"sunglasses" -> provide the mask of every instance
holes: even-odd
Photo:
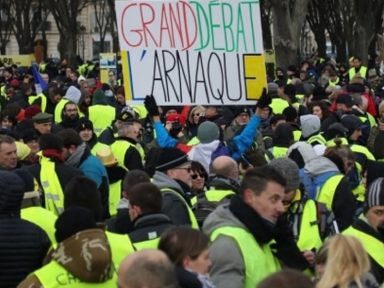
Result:
[[[198,178],[205,178],[204,175],[200,174],[194,174],[190,176],[192,177],[191,178],[194,180],[196,180]]]
[[[195,113],[193,114],[192,115],[192,116],[196,116],[199,117],[200,115],[200,113]]]

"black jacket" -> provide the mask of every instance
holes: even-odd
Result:
[[[47,235],[41,228],[34,224],[20,218],[20,211],[21,203],[25,188],[20,178],[9,172],[0,172],[0,287],[16,287],[18,283],[22,281],[28,274],[41,267],[45,256],[51,244]]]
[[[161,236],[163,232],[173,227],[174,226],[168,216],[162,213],[158,213],[154,214],[144,214],[135,219],[133,223],[134,227],[132,232],[129,235],[133,243],[135,243],[153,239]],[[152,239],[148,237],[153,236]]]

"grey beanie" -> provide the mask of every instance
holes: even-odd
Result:
[[[307,114],[309,115],[304,115],[300,117],[300,119],[302,134],[303,137],[306,138],[315,133],[319,131],[321,126],[321,122],[319,118],[319,117],[316,116],[311,114]]]
[[[379,177],[381,178],[378,178],[370,184],[366,192],[365,199],[365,206],[366,208],[370,208],[376,206],[384,206],[384,177]]]
[[[209,143],[215,140],[219,139],[220,133],[220,132],[219,128],[216,123],[209,121],[203,121],[198,127],[197,133],[197,137],[201,143],[206,144],[204,143]]]
[[[288,158],[277,158],[268,163],[268,167],[269,166],[280,172],[283,177],[286,181],[285,191],[289,191],[298,189],[300,185],[299,168],[297,164],[292,160]]]

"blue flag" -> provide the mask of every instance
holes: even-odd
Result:
[[[39,86],[36,90],[40,90],[38,89],[40,88],[41,91],[46,90],[48,89],[48,85],[43,79],[40,74],[38,70],[38,67],[36,63],[32,64],[32,71],[35,83],[35,84]],[[35,92],[39,93],[37,91]]]

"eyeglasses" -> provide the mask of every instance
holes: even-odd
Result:
[[[198,178],[205,178],[204,175],[200,174],[194,174],[190,176],[192,177],[191,178],[194,180],[196,180]]]
[[[177,167],[172,169],[177,169],[186,170],[189,174],[191,171],[191,167]]]
[[[200,115],[200,113],[195,113],[193,114],[192,115],[192,116],[196,116],[199,117]]]

